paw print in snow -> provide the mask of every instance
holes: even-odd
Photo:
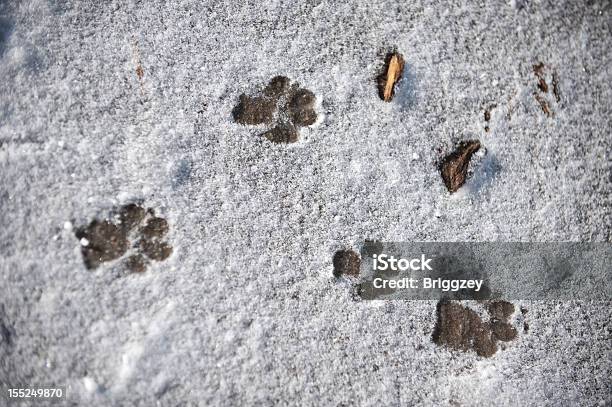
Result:
[[[273,127],[260,135],[275,143],[292,143],[297,141],[299,135],[298,128],[312,125],[317,121],[317,115],[314,109],[316,99],[314,93],[307,89],[301,88],[298,83],[291,84],[289,77],[277,76],[270,80],[269,84],[257,96],[249,96],[242,94],[239,98],[239,102],[232,112],[234,119],[237,123],[248,125],[256,125],[265,124]]]
[[[155,216],[154,211],[150,208],[146,210],[142,206],[135,204],[129,204],[120,208],[117,214],[113,217],[113,221],[108,219],[100,220],[95,219],[88,225],[77,230],[75,234],[80,241],[82,253],[85,265],[88,269],[96,269],[100,264],[120,258],[129,252],[129,256],[125,259],[125,264],[130,271],[137,272],[144,272],[150,260],[161,261],[166,259],[172,254],[173,248],[162,238],[170,231],[167,221],[163,218]]]
[[[437,313],[438,317],[432,340],[435,344],[463,351],[474,350],[479,356],[492,357],[498,350],[497,345],[498,341],[505,342],[513,340],[518,336],[517,331],[509,321],[515,310],[514,305],[506,301],[499,301],[487,302],[486,308],[489,314],[489,321],[484,322],[478,314],[473,310],[455,302],[442,301],[438,304]]]

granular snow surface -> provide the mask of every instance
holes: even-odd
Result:
[[[612,241],[612,74],[612,7],[608,1],[322,1],[79,1],[25,0],[0,2],[0,387],[66,387],[68,405],[306,405],[311,406],[372,405],[608,405],[612,404],[610,303],[515,301],[518,337],[489,358],[440,347],[431,341],[436,318],[435,301],[356,301],[352,279],[332,277],[332,257],[338,249],[359,248],[365,239],[388,241]],[[165,261],[152,262],[145,273],[121,275],[118,259],[87,271],[74,230],[130,202],[141,202],[169,221],[173,255]],[[276,75],[284,75],[316,94],[318,122],[300,129],[300,140],[293,144],[274,144],[259,136],[266,127],[236,124],[231,115],[241,93],[256,94]],[[483,149],[473,160],[467,184],[450,195],[441,179],[437,163],[462,140],[479,139]],[[386,53],[395,49],[405,57],[405,71],[392,103],[380,101],[375,84]],[[556,78],[559,94],[542,93],[551,114],[546,114],[535,96],[540,92],[533,66],[542,62]]]

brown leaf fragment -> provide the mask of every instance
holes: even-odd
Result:
[[[465,182],[468,168],[472,155],[480,149],[480,142],[477,140],[463,141],[455,151],[448,155],[442,162],[440,166],[441,175],[447,188],[451,193],[457,191]]]
[[[389,103],[393,98],[395,93],[395,86],[402,76],[404,68],[404,59],[400,53],[392,52],[386,55],[384,69],[377,79],[379,95],[382,100]]]
[[[361,259],[358,253],[352,250],[340,250],[335,253],[333,259],[333,266],[334,268],[333,273],[334,277],[338,278],[343,275],[354,276],[358,276],[360,271]]]
[[[546,93],[548,92],[548,86],[545,80],[544,75],[544,71],[545,65],[541,62],[533,66],[533,70],[538,79],[538,83],[537,87],[541,92]]]
[[[549,117],[553,117],[554,115],[547,101],[541,96],[537,94],[533,95],[540,106],[543,112]]]
[[[543,78],[539,78],[538,84],[537,86],[540,91],[544,93],[547,93],[548,91],[548,86],[546,82]]]
[[[533,67],[533,71],[535,75],[539,77],[543,77],[543,73],[545,65],[543,62],[539,62],[538,64],[534,64]]]

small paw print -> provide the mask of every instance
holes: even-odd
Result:
[[[89,225],[79,228],[75,233],[81,244],[81,250],[85,265],[89,269],[95,269],[103,263],[118,259],[129,253],[124,263],[127,268],[133,272],[145,272],[150,260],[163,261],[171,255],[173,250],[172,246],[162,240],[169,230],[168,222],[163,218],[155,216],[153,209],[146,209],[136,204],[129,204],[120,208],[111,220],[107,219],[102,220],[94,219]]]
[[[433,336],[433,342],[440,346],[444,346],[454,349],[464,351],[474,350],[479,356],[490,357],[496,353],[498,349],[497,345],[498,341],[505,342],[513,340],[517,337],[517,331],[509,321],[515,310],[514,305],[506,301],[500,301],[488,302],[486,306],[489,316],[489,321],[484,322],[476,312],[455,302],[442,301],[438,304],[437,313],[437,321]]]
[[[297,141],[299,136],[299,127],[309,126],[315,123],[317,119],[317,115],[314,109],[316,98],[313,92],[300,87],[298,83],[291,84],[290,78],[282,76],[273,77],[266,87],[257,96],[249,96],[242,94],[239,98],[239,102],[232,112],[234,119],[237,123],[248,125],[258,125],[265,124],[272,127],[260,135],[274,143],[292,143]]]

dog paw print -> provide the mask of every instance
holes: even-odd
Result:
[[[486,306],[490,319],[485,323],[475,311],[456,302],[442,301],[438,303],[437,312],[437,321],[433,336],[433,342],[438,345],[466,352],[472,350],[482,357],[491,357],[498,351],[498,342],[508,342],[514,340],[517,336],[517,331],[509,321],[515,310],[514,305],[506,301],[489,301]]]
[[[112,218],[101,220],[95,219],[86,226],[76,230],[75,235],[80,241],[83,258],[87,269],[95,269],[103,263],[125,257],[124,263],[127,268],[133,272],[144,272],[151,261],[162,261],[166,259],[172,254],[173,248],[164,239],[170,229],[166,219],[156,216],[152,208],[146,209],[138,204],[129,204],[120,208]]]
[[[554,112],[551,107],[555,103],[559,103],[561,99],[560,95],[559,82],[557,72],[549,66],[541,62],[534,65],[533,70],[537,80],[537,89],[534,93],[534,97],[540,106],[541,110],[549,117],[554,117]]]
[[[318,118],[314,109],[316,98],[313,92],[307,89],[301,88],[298,83],[291,84],[290,79],[284,76],[277,76],[272,78],[266,87],[258,94],[254,96],[240,95],[238,104],[232,111],[235,122],[245,125],[267,125],[268,129],[260,135],[275,143],[292,143],[297,141],[299,136],[299,127],[305,127],[314,124]]]

